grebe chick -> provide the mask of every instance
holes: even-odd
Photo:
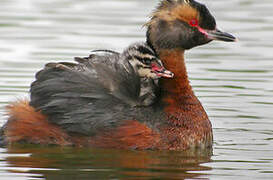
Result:
[[[156,55],[154,51],[144,42],[138,42],[132,44],[121,53],[116,52],[116,51],[100,49],[91,51],[92,53],[90,56],[82,59],[78,57],[74,59],[79,62],[83,62],[86,60],[92,62],[103,63],[101,62],[108,63],[113,64],[111,63],[123,64],[124,70],[130,73],[129,74],[133,76],[138,75],[140,79],[140,89],[138,101],[137,106],[148,106],[154,103],[156,97],[156,93],[158,93],[158,81],[160,77],[169,78],[173,78],[175,74],[165,69],[160,60]],[[130,72],[131,67],[134,69],[134,72]],[[109,61],[105,62],[105,57]],[[128,62],[132,66],[128,67]]]

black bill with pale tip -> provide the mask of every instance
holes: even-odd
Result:
[[[215,29],[217,30],[210,31],[206,31],[207,35],[208,38],[212,40],[216,40],[230,42],[236,42],[237,40],[237,38],[230,34],[225,32],[219,31],[221,30]]]

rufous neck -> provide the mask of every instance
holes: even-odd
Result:
[[[192,88],[189,81],[186,69],[184,57],[184,52],[186,51],[179,49],[174,49],[170,50],[160,50],[158,54],[159,54],[160,59],[165,67],[165,68],[174,73],[174,78],[172,79],[161,79],[161,88],[164,94],[171,94],[181,96],[187,96],[193,94]]]

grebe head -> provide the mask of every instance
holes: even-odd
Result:
[[[230,41],[236,41],[236,38],[229,34],[218,30],[216,26],[216,22],[214,18],[211,14],[206,6],[193,0],[163,0],[159,5],[152,15],[151,20],[147,24],[148,28],[147,35],[147,40],[148,44],[156,50],[163,49],[189,49],[201,45],[205,44],[213,40]]]
[[[154,51],[145,43],[135,43],[128,47],[123,54],[125,54],[126,60],[127,58],[129,62],[137,73],[138,73],[141,78],[148,78],[157,79],[161,77],[168,78],[173,78],[174,74],[170,71],[164,68],[164,67],[161,61],[156,55]]]

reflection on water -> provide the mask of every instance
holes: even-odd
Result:
[[[81,179],[131,179],[161,179],[205,178],[212,179],[272,179],[273,173],[273,146],[272,131],[273,103],[272,99],[273,89],[273,38],[272,34],[273,26],[273,1],[265,0],[258,1],[254,0],[199,0],[208,5],[218,21],[219,28],[232,33],[239,38],[239,43],[228,43],[214,42],[208,45],[196,48],[187,53],[187,64],[190,78],[195,91],[206,109],[213,124],[215,144],[213,156],[172,152],[144,152],[109,150],[99,150],[64,148],[15,147],[7,149],[0,149],[0,179],[39,179],[44,177],[50,179],[72,179],[76,176]],[[158,0],[102,0],[98,1],[86,0],[46,0],[0,0],[0,126],[7,120],[4,114],[4,106],[15,99],[28,97],[29,84],[33,81],[35,73],[46,63],[52,61],[72,61],[74,56],[86,56],[93,48],[107,48],[119,51],[132,42],[144,40],[145,36],[145,30],[142,26],[148,18],[147,16],[156,4]]]
[[[212,168],[201,164],[210,162],[211,152],[173,152],[133,151],[110,150],[96,149],[84,149],[66,148],[50,147],[46,148],[32,147],[25,147],[19,146],[10,148],[9,147],[8,151],[3,153],[6,158],[6,162],[10,164],[13,168],[4,168],[18,174],[32,173],[31,177],[40,177],[41,175],[47,179],[59,179],[65,175],[66,179],[114,179],[119,178],[132,179],[136,178],[140,179],[155,178],[162,178],[167,179],[171,177],[176,177],[176,179],[192,178],[199,177],[207,177],[206,171],[210,170]]]

